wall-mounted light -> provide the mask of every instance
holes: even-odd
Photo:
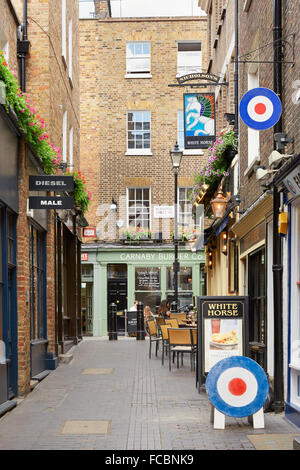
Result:
[[[112,202],[110,208],[111,210],[116,211],[117,209],[117,202],[113,199],[115,198],[112,198]]]
[[[213,253],[211,249],[208,249],[207,253],[208,257],[208,268],[211,269],[212,269],[213,265]]]
[[[222,253],[225,255],[227,255],[228,251],[228,235],[226,231],[225,231],[223,232],[222,233],[222,241],[221,239],[222,245]]]
[[[227,205],[228,200],[226,198],[223,193],[222,187],[221,185],[218,191],[217,196],[217,197],[211,201],[211,205],[213,213],[215,218],[221,218],[224,216]]]

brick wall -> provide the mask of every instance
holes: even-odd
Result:
[[[272,2],[266,2],[263,0],[252,1],[249,12],[242,11],[244,6],[240,5],[239,29],[239,55],[242,56],[263,46],[273,41],[273,25]],[[261,182],[257,182],[255,173],[252,171],[245,176],[245,173],[248,168],[248,128],[240,119],[240,173],[241,177],[240,186],[240,191],[241,197],[245,199],[244,209],[248,207],[262,194],[263,190],[261,186]],[[260,131],[260,165],[268,167],[268,158],[273,149],[273,129]],[[259,86],[273,89],[273,64],[258,64]],[[254,65],[250,64],[239,64],[239,87],[240,99],[248,90],[248,73]],[[273,60],[273,47],[272,45],[261,50],[259,56],[254,56],[253,60]]]
[[[207,68],[206,39],[206,19],[187,18],[143,19],[121,19],[114,18],[103,20],[82,20],[80,25],[81,31],[81,40],[80,44],[81,62],[81,165],[93,194],[92,201],[87,217],[90,226],[96,226],[101,218],[97,214],[97,209],[100,204],[110,205],[113,196],[118,202],[120,197],[126,197],[126,186],[135,186],[137,177],[141,186],[144,176],[151,178],[152,204],[174,204],[174,178],[169,153],[177,140],[177,111],[183,109],[183,93],[192,89],[172,88],[167,86],[175,81],[177,70],[177,40],[201,40],[203,44],[203,71]],[[126,113],[131,110],[151,110],[151,146],[152,156],[127,156]],[[151,41],[151,79],[126,79],[126,41]],[[179,177],[192,177],[204,164],[205,157],[184,155]],[[124,210],[121,214],[118,207],[117,217],[125,218]]]
[[[296,0],[290,0],[283,2],[283,25],[284,31],[283,35],[286,39],[295,49],[295,67],[288,64],[283,66],[283,104],[284,108],[283,121],[283,131],[287,133],[294,139],[294,143],[286,147],[286,153],[298,155],[300,152],[300,93],[298,94],[299,98],[298,102],[296,102],[296,94],[300,89],[300,62],[299,58],[300,42],[299,28],[300,6],[300,2]],[[289,61],[292,60],[292,49],[288,44],[285,49],[286,51],[285,60]],[[290,36],[295,33],[295,40]]]
[[[69,128],[73,126],[73,157],[75,169],[79,168],[80,137],[79,88],[79,37],[78,2],[67,2],[66,21],[66,56],[64,61],[62,54],[62,23],[61,0],[55,0],[48,2],[32,0],[28,4],[28,38],[30,42],[30,51],[26,60],[26,89],[37,109],[37,113],[43,118],[48,126],[47,130],[51,141],[54,145],[62,150],[62,127],[63,111],[67,109],[67,155],[69,155]],[[29,175],[36,172],[29,163],[28,154],[23,143],[20,147],[19,176],[19,195],[18,238],[18,342],[19,394],[24,395],[29,391],[30,377],[30,306],[28,300],[28,293],[30,289],[29,264],[29,221],[26,214],[26,202],[29,195],[28,186]],[[46,243],[47,261],[47,327],[48,351],[55,351],[55,231],[55,215],[53,211],[48,211],[48,227]],[[72,81],[69,75],[69,47],[68,22],[71,17],[73,26],[72,41],[73,46],[72,57]],[[21,21],[23,22],[22,1],[15,0],[14,5]],[[10,57],[16,59],[16,44]]]

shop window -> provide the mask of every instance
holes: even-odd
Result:
[[[126,70],[127,74],[133,74],[131,75],[145,73],[147,74],[150,73],[151,67],[150,42],[128,42],[126,46]]]
[[[127,113],[127,147],[128,151],[133,150],[141,151],[142,150],[150,150],[151,123],[151,115],[150,111],[131,111]]]
[[[153,313],[156,313],[161,301],[161,276],[160,267],[136,267],[135,270],[135,299],[141,302],[146,306],[150,306]]]
[[[43,232],[40,232],[31,225],[30,232],[30,316],[31,338],[32,340],[45,338],[46,336],[45,327],[46,329],[45,320],[46,311],[45,313],[45,237]]]
[[[201,42],[197,41],[193,42],[187,42],[178,42],[177,67],[177,76],[181,76],[193,73],[202,73],[202,47]]]
[[[150,229],[150,188],[128,188],[128,226],[133,228],[137,228]]]

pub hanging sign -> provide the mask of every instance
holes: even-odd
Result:
[[[198,359],[199,375],[205,382],[204,378],[213,366],[221,360],[231,356],[240,356],[247,355],[248,333],[248,297],[228,296],[224,297],[198,297],[198,341],[200,346],[198,352]]]
[[[215,93],[189,93],[183,95],[184,99],[184,135],[185,149],[199,149],[208,148],[212,146],[216,139],[215,108]]]

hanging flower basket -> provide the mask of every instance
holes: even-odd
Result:
[[[223,177],[228,175],[227,171],[237,151],[238,143],[233,127],[231,125],[228,129],[223,129],[212,147],[208,151],[207,164],[195,177],[193,190],[191,194],[191,202],[195,203],[202,186],[205,184],[209,186],[208,190],[206,192],[206,198],[212,197],[220,182]]]

